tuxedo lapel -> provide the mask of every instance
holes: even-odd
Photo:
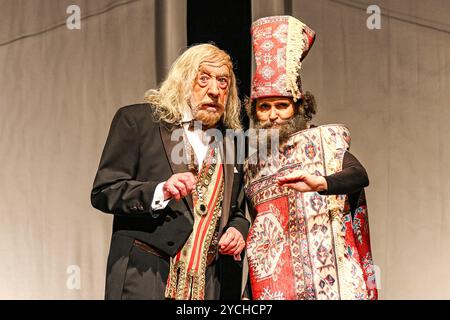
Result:
[[[178,129],[182,130],[182,128],[174,125],[163,123],[159,124],[161,138],[164,146],[165,153],[171,168],[173,174],[181,173],[189,171],[188,165],[186,159],[186,151],[182,152],[184,159],[181,163],[175,162],[172,158],[172,150],[178,145],[183,142],[182,138],[177,141],[171,139],[173,130],[178,128]],[[193,203],[192,196],[188,194],[183,200],[190,211],[193,215]]]

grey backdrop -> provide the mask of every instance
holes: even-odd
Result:
[[[172,0],[0,0],[0,163],[0,255],[0,299],[102,299],[112,217],[92,209],[89,200],[90,189],[113,114],[120,106],[141,101],[145,91],[157,85],[174,59],[186,46],[185,21],[186,1]],[[352,151],[366,167],[371,183],[367,191],[374,258],[381,274],[380,297],[384,299],[450,299],[450,279],[447,275],[450,261],[450,213],[448,196],[450,192],[450,107],[450,2],[443,0],[414,1],[410,0],[381,1],[331,0],[253,0],[253,18],[275,14],[293,14],[318,32],[317,41],[303,64],[303,86],[317,96],[320,111],[314,123],[346,123],[353,135]],[[82,17],[81,30],[69,30],[65,27],[66,9],[69,4],[79,4]],[[368,4],[379,4],[382,15],[381,30],[369,30],[366,26]],[[72,264],[80,268],[81,289],[69,289],[73,279]]]

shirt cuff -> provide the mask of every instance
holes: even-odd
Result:
[[[157,210],[161,210],[164,209],[167,205],[169,203],[170,199],[166,200],[164,200],[163,186],[165,182],[160,182],[155,189],[151,206],[153,211]]]

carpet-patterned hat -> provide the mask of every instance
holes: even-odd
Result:
[[[252,25],[251,32],[256,65],[256,68],[252,84],[251,100],[259,98],[279,96],[286,97],[292,97],[295,102],[302,97],[302,91],[299,71],[300,72],[302,61],[306,56],[314,42],[315,38],[315,32],[296,18],[289,16],[272,16],[258,19]]]

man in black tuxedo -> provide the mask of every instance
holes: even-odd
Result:
[[[203,44],[188,48],[174,63],[166,79],[158,90],[150,90],[146,95],[146,103],[123,107],[115,114],[103,152],[91,194],[92,206],[104,212],[114,214],[113,231],[107,266],[106,299],[220,299],[221,281],[236,281],[240,286],[241,274],[223,280],[223,261],[227,259],[240,261],[250,223],[244,216],[241,190],[242,166],[227,162],[229,153],[237,152],[227,142],[227,137],[208,143],[204,133],[210,128],[222,133],[226,129],[240,129],[239,113],[240,107],[231,59],[228,54],[211,44]],[[240,295],[239,289],[234,297],[227,297],[239,299]]]

